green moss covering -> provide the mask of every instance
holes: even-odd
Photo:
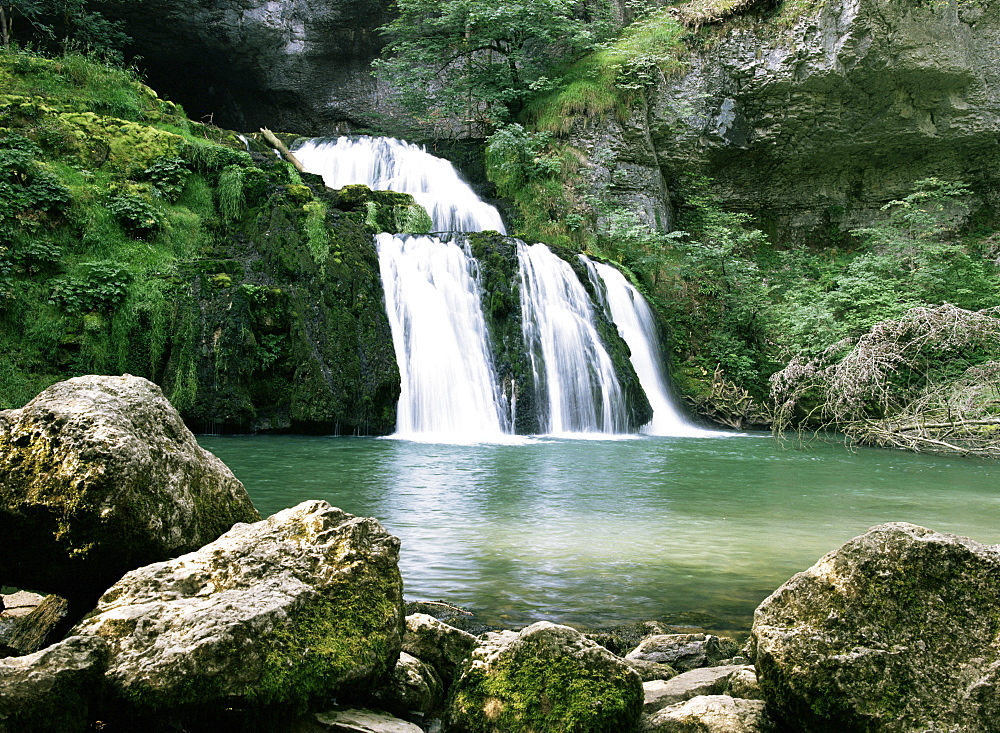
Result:
[[[337,194],[326,189],[318,177],[298,174],[270,153],[248,154],[234,134],[193,123],[126,72],[74,56],[52,61],[18,53],[0,53],[0,294],[0,347],[8,357],[0,367],[0,408],[17,407],[58,379],[89,373],[133,373],[159,382],[192,427],[203,430],[297,429],[311,432],[388,433],[394,428],[399,383],[372,238],[376,230],[427,232],[431,220],[409,195],[358,188]]]
[[[635,674],[623,664],[612,665],[605,658],[582,661],[579,655],[538,642],[521,645],[516,642],[483,667],[475,665],[466,669],[456,686],[449,704],[449,729],[475,733],[498,733],[512,731],[545,731],[549,733],[623,733],[636,728],[642,703],[642,688]]]

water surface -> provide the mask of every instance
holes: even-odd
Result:
[[[285,436],[201,437],[200,442],[227,463],[246,486],[257,508],[265,516],[308,499],[323,499],[354,514],[375,517],[402,540],[401,566],[407,599],[441,600],[475,609],[485,622],[516,625],[544,619],[577,625],[605,625],[643,620],[712,617],[701,625],[730,630],[748,629],[754,607],[782,582],[870,526],[889,521],[907,521],[991,544],[1000,542],[1000,463],[868,449],[851,452],[837,444],[815,444],[805,449],[780,445],[767,435],[746,437],[597,440],[530,439],[514,445],[442,445],[387,439]]]

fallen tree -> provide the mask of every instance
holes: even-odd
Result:
[[[816,360],[795,359],[770,379],[774,410],[773,428],[779,436],[789,430],[838,430],[854,443],[899,448],[920,452],[943,452],[1000,457],[1000,308],[971,311],[945,304],[911,309],[899,318],[880,322],[860,338],[843,340],[829,347]]]

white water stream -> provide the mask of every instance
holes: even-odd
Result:
[[[397,432],[402,435],[432,434],[450,442],[490,441],[510,431],[496,388],[497,381],[491,360],[474,260],[461,246],[429,236],[400,236],[382,233],[376,237],[388,316],[401,377],[401,393],[398,405]]]
[[[327,186],[335,189],[354,184],[363,184],[374,190],[388,190],[410,194],[431,215],[435,232],[495,231],[506,234],[502,219],[496,208],[481,200],[467,183],[463,181],[449,161],[430,154],[420,146],[396,139],[362,136],[310,140],[295,150],[294,154],[310,172],[322,175]]]
[[[641,384],[653,409],[653,419],[641,430],[648,435],[686,437],[701,436],[711,433],[686,422],[671,396],[663,365],[663,360],[659,349],[654,316],[645,299],[620,271],[613,267],[602,263],[596,263],[581,255],[582,259],[603,282],[607,306],[613,321],[631,351],[631,361]]]
[[[379,234],[376,241],[387,310],[402,381],[396,434],[414,439],[453,442],[499,441],[512,432],[512,408],[501,394],[490,351],[477,264],[466,245],[448,237]],[[522,330],[535,380],[542,432],[550,435],[624,433],[629,427],[622,392],[609,356],[596,330],[591,301],[571,266],[542,244],[518,244]],[[448,161],[432,155],[419,146],[395,139],[361,136],[308,141],[293,152],[308,170],[321,176],[332,189],[354,184],[411,194],[429,212],[436,232],[506,231],[498,211],[475,194]],[[684,423],[671,402],[657,354],[651,313],[643,300],[614,268],[598,265],[607,288],[611,315],[632,351],[634,365],[654,409],[654,418],[644,431],[656,435],[693,435],[706,433]]]
[[[623,433],[628,429],[621,389],[612,362],[597,332],[589,296],[569,264],[542,244],[528,245],[519,242],[518,251],[521,279],[522,328],[541,404],[547,407],[547,414],[542,416],[543,433],[560,435],[571,433]]]

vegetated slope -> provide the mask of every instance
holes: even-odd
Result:
[[[189,121],[178,106],[159,98],[130,72],[75,55],[46,59],[9,51],[0,58],[0,244],[0,407],[18,407],[51,382],[86,373],[133,373],[158,382],[189,423],[204,430],[292,429],[328,432],[386,433],[392,429],[399,384],[388,324],[380,306],[382,295],[371,234],[410,214],[412,198],[358,190],[345,197],[326,190],[315,176],[302,178],[270,152],[250,154],[235,134]]]
[[[527,234],[574,244],[624,265],[654,302],[669,329],[674,380],[698,412],[735,426],[766,425],[778,414],[780,425],[836,426],[867,442],[921,449],[970,449],[990,442],[1000,405],[987,377],[1000,353],[989,339],[969,348],[946,334],[994,316],[975,312],[999,305],[995,136],[1000,127],[995,57],[998,17],[992,5],[968,0],[928,5],[909,1],[849,4],[830,2],[686,3],[650,11],[612,41],[574,62],[530,102],[516,124],[501,125],[486,143],[491,177],[519,209],[515,227]],[[811,375],[841,361],[859,340],[869,357],[906,352],[891,364],[892,379],[859,380],[851,385],[853,413],[831,403],[837,396],[819,384],[771,377],[789,364],[813,364]],[[925,422],[941,426],[917,440],[884,431]],[[977,433],[950,441],[958,422]],[[880,351],[871,345],[891,333]]]

